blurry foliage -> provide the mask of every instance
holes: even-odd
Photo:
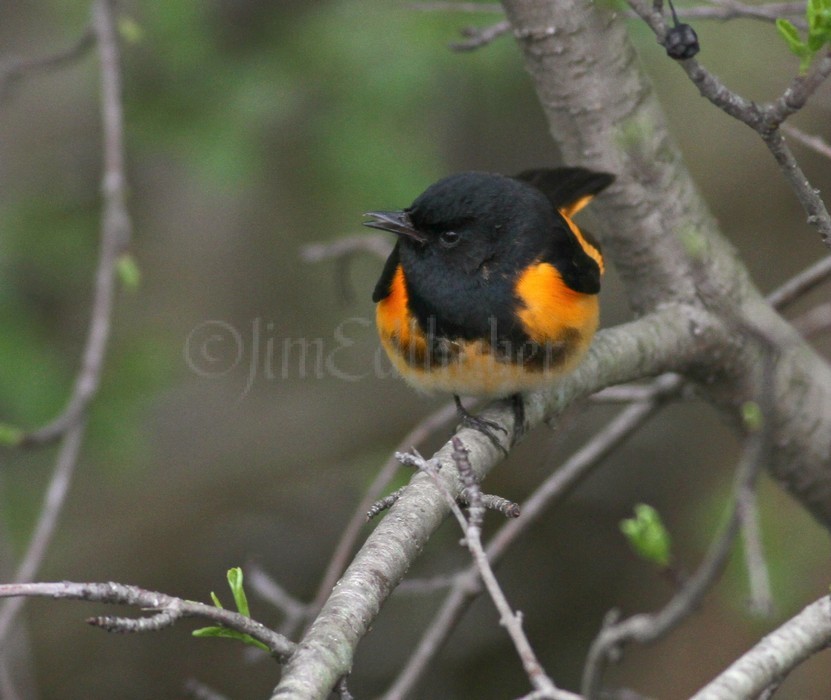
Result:
[[[779,18],[776,22],[776,27],[792,52],[800,58],[800,71],[806,73],[817,53],[827,44],[831,44],[831,0],[808,0],[806,8],[807,32],[807,37],[803,40],[794,24],[787,19]]]

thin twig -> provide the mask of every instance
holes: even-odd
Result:
[[[519,537],[540,518],[547,509],[567,496],[607,456],[631,435],[666,402],[679,392],[683,383],[678,375],[666,374],[653,381],[651,401],[637,402],[624,409],[598,433],[551,474],[521,506],[523,517],[505,523],[488,543],[486,553],[492,565],[496,564]],[[420,679],[431,661],[438,653],[468,606],[480,593],[481,589],[476,568],[472,567],[457,576],[454,584],[399,675],[382,697],[386,700],[392,700],[407,696]]]
[[[373,503],[366,513],[366,520],[369,521],[373,519],[381,513],[391,508],[399,499],[406,489],[406,485],[388,494]]]
[[[750,596],[749,607],[752,614],[768,618],[773,612],[773,597],[766,557],[763,549],[756,494],[753,490],[746,489],[737,495],[737,503],[742,524],[743,553],[749,582]]]
[[[793,319],[792,323],[795,329],[805,338],[812,338],[831,330],[831,303],[827,302],[814,307],[801,315]]]
[[[831,249],[831,217],[818,190],[812,186],[778,128],[761,136],[779,165],[784,177],[789,183],[807,216],[807,223],[819,230],[823,243]],[[827,63],[831,68],[831,58]]]
[[[774,345],[761,331],[738,319],[731,319],[731,310],[724,310],[726,321],[734,323],[745,336],[759,344],[763,359],[760,367],[758,405],[761,423],[753,426],[738,464],[734,481],[733,496],[727,523],[711,545],[705,557],[692,577],[690,577],[662,609],[652,614],[639,614],[618,622],[607,615],[607,621],[591,646],[584,669],[581,691],[587,700],[595,700],[601,696],[603,672],[608,661],[619,658],[623,644],[633,641],[643,644],[658,640],[698,608],[706,594],[719,578],[726,564],[738,533],[743,529],[752,547],[758,548],[759,559],[750,563],[757,568],[750,575],[766,576],[766,564],[762,555],[758,529],[748,528],[748,518],[755,516],[755,508],[751,508],[758,476],[770,453],[772,437],[767,421],[773,415],[775,400],[773,382],[777,356]],[[762,598],[765,592],[756,590],[760,595],[760,606],[767,603]]]
[[[399,446],[378,473],[356,509],[335,549],[310,607],[309,613],[312,618],[317,615],[346,566],[361,530],[366,522],[366,515],[370,508],[397,473],[400,467],[395,455],[399,451],[413,445],[421,443],[438,429],[451,422],[457,416],[454,404],[447,404],[431,414],[411,430],[399,444]]]
[[[534,688],[548,697],[557,698],[558,689],[544,670],[522,628],[521,614],[512,610],[495,576],[481,542],[481,528],[485,510],[481,497],[481,492],[469,460],[467,451],[459,438],[455,436],[452,438],[453,456],[461,480],[470,501],[469,518],[465,518],[454,497],[447,491],[442,482],[436,479],[436,483],[442,488],[451,508],[465,535],[465,543],[473,559],[478,572],[500,615],[500,622],[506,629],[513,643],[528,678]],[[435,477],[435,468],[430,466],[430,462],[424,462],[422,468]]]
[[[46,491],[38,520],[29,542],[25,553],[12,579],[18,583],[31,581],[37,573],[53,537],[74,474],[85,429],[86,421],[83,417],[80,422],[75,424],[62,440],[53,473]],[[0,610],[0,649],[7,646],[4,642],[12,627],[12,623],[25,603],[25,598],[17,598],[5,602]]]
[[[806,74],[795,76],[782,95],[771,103],[759,105],[757,106],[765,120],[765,126],[768,130],[779,127],[788,118],[803,108],[811,97],[823,83],[831,73],[831,51],[826,51],[826,53],[815,58]]]
[[[15,82],[33,73],[44,72],[60,68],[81,58],[91,49],[95,42],[95,33],[93,27],[87,26],[78,40],[66,50],[43,57],[26,59],[10,59],[0,66],[0,103],[7,99]]]
[[[785,309],[821,284],[831,279],[831,256],[827,256],[796,275],[767,295],[766,299],[769,304],[780,311]]]
[[[759,134],[779,165],[783,175],[790,185],[807,215],[807,222],[817,229],[825,245],[831,249],[831,216],[818,193],[808,180],[778,129],[787,118],[801,109],[831,73],[831,50],[814,60],[807,74],[796,76],[781,95],[775,101],[765,104],[760,104],[743,97],[731,90],[694,58],[677,61],[705,98],[728,114],[749,126]],[[667,26],[661,13],[645,0],[629,0],[630,7],[652,28],[660,44],[664,44],[667,36]]]
[[[498,38],[510,32],[511,26],[510,21],[504,20],[485,27],[464,27],[459,31],[466,40],[451,43],[450,48],[455,51],[460,52],[472,51],[490,44]]]
[[[195,679],[188,679],[184,686],[184,691],[187,696],[196,700],[228,700],[228,698],[212,688]]]
[[[289,638],[293,633],[309,616],[309,606],[287,592],[280,584],[267,574],[258,565],[252,564],[246,567],[246,580],[252,591],[265,601],[277,608],[285,616],[279,631]]]
[[[521,513],[521,508],[518,504],[498,495],[490,494],[480,493],[478,497],[483,507],[487,510],[498,512],[506,518],[513,519],[520,517]],[[471,503],[470,497],[467,491],[463,491],[457,500],[458,504],[463,507],[470,507]]]
[[[86,408],[98,389],[110,329],[115,290],[115,267],[118,256],[129,240],[131,227],[125,204],[126,192],[124,169],[123,120],[120,83],[120,63],[114,17],[110,0],[98,0],[93,7],[93,27],[99,52],[101,68],[101,106],[104,137],[102,190],[104,199],[100,251],[90,323],[81,366],[71,398],[64,412],[53,422],[23,439],[23,444],[43,444],[62,439],[52,479],[46,494],[42,511],[29,545],[15,576],[16,582],[26,582],[34,578],[52,538],[76,465],[85,426]],[[0,613],[0,642],[4,639],[24,600],[7,603]]]
[[[592,402],[601,403],[627,403],[646,402],[653,401],[655,397],[655,386],[654,382],[646,384],[628,384],[609,387],[591,396]]]
[[[831,158],[831,145],[819,136],[810,135],[796,127],[786,123],[781,127],[784,132],[795,140],[827,158]]]
[[[103,169],[102,176],[103,212],[101,224],[101,243],[90,322],[80,367],[71,396],[63,412],[50,423],[24,436],[21,442],[23,446],[51,444],[79,421],[99,388],[104,359],[110,333],[112,311],[116,289],[115,268],[119,255],[124,252],[130,241],[132,226],[126,207],[126,191],[123,114],[121,94],[121,69],[117,33],[111,0],[99,0],[93,4],[93,28],[98,45],[101,73],[101,106],[103,141]]]
[[[70,599],[131,606],[155,613],[149,618],[140,618],[95,617],[87,620],[90,624],[104,628],[108,631],[135,632],[147,631],[170,625],[182,618],[193,617],[205,618],[221,625],[248,635],[267,646],[274,656],[281,658],[290,655],[295,647],[294,643],[250,618],[228,610],[129,585],[111,582],[101,583],[80,583],[65,581],[50,583],[26,583],[0,584],[0,597],[49,597],[57,599]],[[141,619],[149,619],[153,621],[149,626],[141,624]]]
[[[676,8],[678,17],[686,19],[703,19],[728,20],[741,18],[756,19],[769,22],[774,22],[781,17],[793,17],[793,23],[801,29],[806,24],[804,19],[805,5],[801,0],[797,2],[779,2],[756,5],[750,5],[734,0],[710,0],[711,5]]]
[[[310,263],[317,263],[325,260],[341,258],[359,252],[370,253],[383,259],[387,258],[391,252],[393,247],[387,235],[368,233],[342,237],[329,242],[317,242],[303,246],[300,250],[301,259]]]

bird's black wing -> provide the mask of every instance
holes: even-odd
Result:
[[[581,167],[559,167],[555,168],[528,169],[513,177],[533,186],[542,192],[551,202],[555,209],[568,208],[586,196],[594,196],[609,186],[616,179],[613,174],[592,171]]]

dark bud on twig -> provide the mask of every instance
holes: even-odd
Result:
[[[93,617],[86,620],[88,624],[101,628],[109,632],[120,633],[132,633],[152,631],[156,631],[173,625],[181,615],[178,611],[164,610],[147,617],[133,618],[110,616]]]
[[[518,518],[521,513],[520,507],[518,504],[500,496],[489,494],[481,494],[482,504],[485,509],[495,511],[500,513],[505,517],[511,519]],[[461,507],[469,507],[470,503],[467,492],[463,492],[456,501]]]
[[[698,54],[700,50],[697,34],[693,28],[688,24],[678,24],[668,30],[664,42],[664,46],[668,55],[675,60],[683,60],[691,58]]]
[[[366,516],[367,521],[371,520],[382,512],[390,508],[395,504],[406,488],[406,486],[393,492],[381,499],[375,502],[368,510]]]
[[[691,58],[697,54],[700,50],[697,34],[690,25],[679,23],[678,17],[674,6],[672,0],[668,0],[672,16],[674,26],[667,31],[663,44],[668,55],[675,60],[683,60]],[[656,9],[659,7],[656,1]]]

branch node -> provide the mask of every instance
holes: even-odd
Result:
[[[366,521],[370,521],[382,512],[392,507],[399,499],[406,489],[408,487],[404,486],[391,493],[375,502],[368,510],[366,514]]]
[[[497,495],[482,493],[481,498],[482,506],[487,510],[492,510],[502,514],[505,518],[512,519],[518,518],[521,514],[521,509],[518,503]],[[457,499],[457,503],[463,507],[468,508],[471,502],[467,492],[465,489]]]
[[[147,617],[135,618],[130,618],[115,616],[101,616],[88,618],[86,622],[91,625],[103,629],[108,632],[127,634],[159,630],[172,625],[181,617],[181,613],[171,609],[166,609]]]

